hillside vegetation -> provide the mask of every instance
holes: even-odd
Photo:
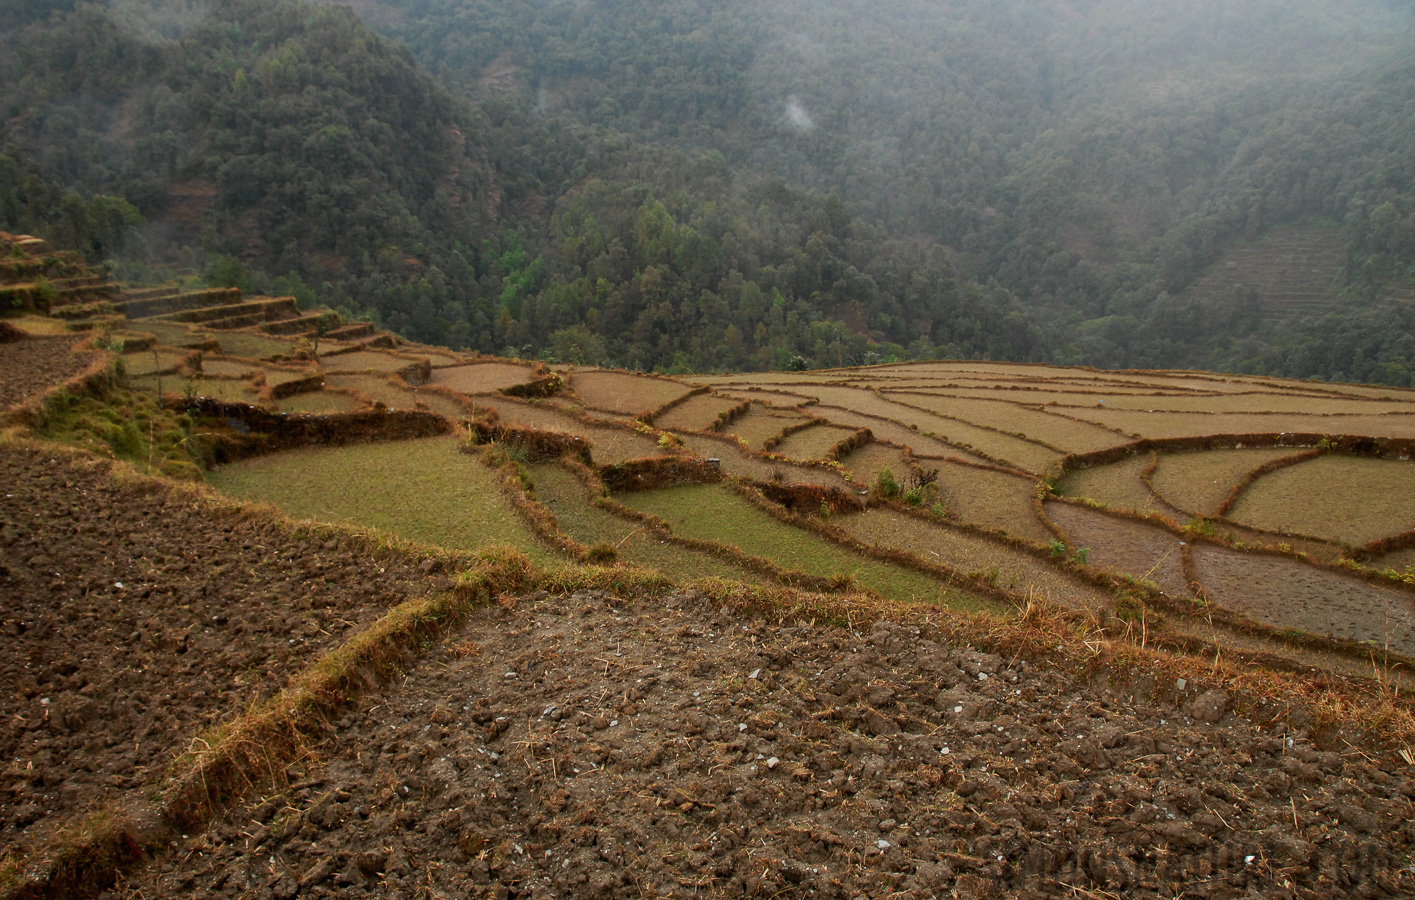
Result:
[[[805,193],[773,177],[737,176],[713,159],[569,130],[508,102],[456,100],[394,45],[370,33],[341,7],[226,2],[178,38],[152,40],[96,6],[63,9],[7,33],[5,136],[12,143],[1,227],[39,230],[55,223],[48,210],[69,204],[91,225],[54,227],[55,239],[81,241],[98,255],[114,251],[121,226],[130,226],[121,257],[129,272],[152,275],[149,262],[201,268],[209,282],[321,302],[376,319],[408,337],[460,347],[664,369],[754,368],[932,353],[1031,358],[1042,344],[1006,292],[958,283],[942,252],[924,253],[862,223],[835,198]]]
[[[1247,4],[1195,3],[1159,15],[1150,5],[1110,2],[827,3],[409,3],[374,0],[342,5],[151,0],[109,7],[56,0],[23,8],[2,37],[0,227],[39,232],[94,259],[115,255],[126,273],[201,270],[209,283],[330,305],[415,339],[485,352],[683,372],[956,357],[1218,370],[1410,385],[1412,217],[1410,11],[1376,0],[1330,8],[1293,0]],[[1297,286],[1259,262],[1230,282],[1226,268],[1296,229],[1323,233],[1320,268]],[[1293,291],[1322,294],[1322,303],[1290,304]]]
[[[1411,90],[1409,10],[1380,0],[1331,7],[1295,0],[1273,0],[1236,7],[1214,0],[1165,9],[1136,3],[928,2],[742,3],[479,4],[362,0],[353,4],[371,25],[405,41],[425,64],[462,92],[508,97],[557,120],[617,127],[643,140],[716,151],[735,169],[773,171],[800,185],[836,193],[867,220],[950,247],[963,274],[1008,288],[1053,337],[1053,360],[1104,365],[1180,365],[1407,382],[1410,348],[1387,337],[1387,318],[1355,312],[1407,291],[1412,255]],[[1251,331],[1246,347],[1232,348],[1233,316],[1190,323],[1175,315],[1173,299],[1217,262],[1226,247],[1311,218],[1331,227],[1341,258],[1320,288],[1342,291],[1344,328],[1294,315]],[[1283,350],[1310,341],[1325,344],[1326,360]],[[1240,313],[1267,302],[1268,283],[1256,272],[1257,292]],[[1374,371],[1376,357],[1400,367]]]

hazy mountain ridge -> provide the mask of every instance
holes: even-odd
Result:
[[[359,0],[356,11],[412,53],[375,39],[336,7],[171,1],[93,7],[60,2],[22,11],[5,75],[4,134],[58,191],[120,195],[165,228],[144,232],[125,252],[205,265],[214,278],[329,302],[419,338],[501,352],[555,353],[554,333],[615,363],[660,368],[760,367],[941,353],[1121,365],[1208,366],[1410,382],[1410,349],[1392,343],[1386,299],[1414,280],[1415,230],[1409,11],[1380,1],[1333,9],[1277,0],[1232,9],[1211,1],[1180,7],[1114,2],[813,4],[470,3]],[[1317,219],[1337,228],[1342,246],[1343,343],[1326,347],[1319,366],[1292,362],[1292,347],[1329,340],[1333,323],[1286,319],[1234,336],[1216,319],[1176,329],[1172,301],[1235,241],[1253,241],[1274,227]],[[625,224],[614,188],[669,204],[676,231],[664,296],[644,289],[634,230],[603,234],[593,267],[583,243],[568,253],[553,212],[589,190],[604,217]],[[858,248],[803,281],[808,247],[824,195],[749,208],[744,186],[776,183],[839,194]],[[722,316],[704,316],[734,271],[768,297],[776,290],[803,324],[759,337],[754,303],[726,300],[742,344],[724,340]],[[955,283],[952,270],[992,287],[927,301],[908,298],[904,284]],[[709,219],[716,221],[707,267],[678,264]],[[731,175],[686,182],[664,171],[715,173]],[[604,317],[602,275],[617,304]],[[936,334],[931,324],[949,316],[961,324]],[[1002,326],[1017,305],[1030,321]],[[744,227],[765,208],[778,220]]]
[[[1403,155],[1410,138],[1409,10],[1383,2],[1333,8],[1282,0],[1258,4],[986,3],[924,4],[901,0],[881,5],[783,3],[760,9],[743,4],[666,3],[464,5],[361,2],[357,5],[447,79],[471,86],[490,68],[518,73],[513,87],[542,113],[621,128],[642,138],[722,151],[730,165],[778,172],[794,182],[838,193],[867,219],[953,246],[963,273],[1011,289],[1051,334],[1069,334],[1081,321],[1128,315],[1146,336],[1139,354],[1148,364],[1189,365],[1225,360],[1213,336],[1164,333],[1164,298],[1194,281],[1232,239],[1253,239],[1275,225],[1317,215],[1341,226],[1348,256],[1346,279],[1353,302],[1369,302],[1408,277],[1410,248],[1389,235],[1372,247],[1370,213],[1390,201],[1399,233],[1409,232],[1411,178]],[[1093,340],[1057,344],[1057,359],[1113,365],[1133,349]],[[1265,344],[1288,340],[1265,332]]]

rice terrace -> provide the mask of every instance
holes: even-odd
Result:
[[[1415,650],[1415,390],[1182,371],[1117,371],[956,360],[803,371],[670,377],[456,353],[237,291],[118,286],[35,238],[4,236],[0,257],[8,316],[0,322],[0,573],[4,667],[0,897],[1238,896],[1409,896],[1415,726],[1408,700]]]

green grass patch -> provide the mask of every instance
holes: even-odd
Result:
[[[551,510],[563,531],[574,540],[586,545],[605,543],[615,547],[619,561],[658,571],[675,580],[714,577],[736,578],[751,583],[761,581],[760,576],[723,559],[665,541],[638,523],[626,520],[590,503],[583,485],[573,474],[556,463],[526,466],[534,485],[537,498]]]
[[[208,474],[208,482],[227,495],[246,501],[272,504],[294,518],[375,528],[416,542],[456,550],[472,550],[495,545],[508,545],[523,551],[540,564],[557,558],[537,542],[503,497],[496,476],[474,457],[461,452],[455,436],[419,440],[334,447],[303,448],[227,465]]]
[[[294,414],[322,415],[355,411],[360,407],[361,403],[350,395],[333,391],[318,390],[301,393],[279,400],[279,408],[283,411]]]
[[[1160,508],[1159,499],[1142,480],[1142,474],[1151,461],[1150,454],[1138,454],[1115,463],[1076,470],[1067,474],[1057,485],[1057,493],[1062,496],[1087,499],[1102,504],[1111,509],[1142,511]]]
[[[177,411],[159,406],[153,393],[117,389],[103,400],[60,392],[46,402],[35,429],[41,437],[94,450],[100,454],[136,463],[142,471],[192,480],[200,480],[202,463],[209,451],[208,444],[191,417]]]
[[[698,485],[621,495],[616,499],[638,510],[658,515],[668,522],[677,535],[734,545],[747,554],[765,557],[784,569],[792,569],[823,577],[849,576],[857,583],[889,599],[912,602],[936,603],[969,611],[996,610],[997,604],[949,586],[930,576],[849,551],[822,538],[786,525],[719,485]]]
[[[1026,596],[1034,595],[1063,606],[1100,609],[1109,606],[1109,595],[1089,583],[1070,577],[1027,552],[986,538],[926,523],[892,509],[881,508],[840,518],[836,524],[864,543],[911,553],[926,562],[949,566],[963,573],[980,576],[996,587]]]

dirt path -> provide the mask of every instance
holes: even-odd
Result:
[[[537,596],[486,609],[440,647],[397,689],[345,717],[288,795],[256,801],[120,887],[121,897],[991,897],[1274,897],[1398,896],[1415,889],[1408,863],[1414,785],[1406,769],[1314,749],[1300,732],[1264,729],[1230,714],[1227,695],[1189,685],[1079,686],[1023,662],[935,643],[908,625],[880,623],[869,632],[736,619],[689,592],[634,607],[597,591],[565,597]],[[1179,705],[1149,700],[1150,693],[1176,696]]]

